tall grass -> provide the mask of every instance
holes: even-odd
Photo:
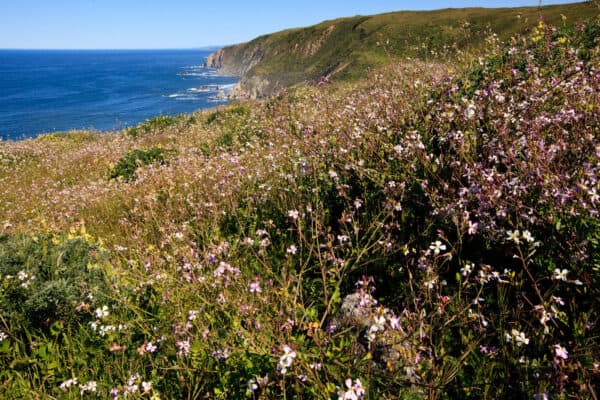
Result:
[[[194,114],[191,118],[128,133],[97,135],[74,133],[0,144],[0,288],[0,332],[1,396],[7,398],[399,398],[596,398],[600,367],[598,290],[600,277],[598,205],[600,87],[599,26],[597,19],[574,28],[539,25],[531,34],[502,43],[490,37],[487,53],[459,66],[420,62],[397,64],[372,72],[369,80],[350,85],[293,89],[262,102],[250,102]],[[111,170],[136,149],[173,148],[160,163],[135,162],[135,179],[107,179]],[[44,310],[34,321],[30,310]]]

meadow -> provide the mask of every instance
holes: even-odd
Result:
[[[407,59],[370,72],[369,79],[289,89],[262,101],[240,101],[224,107],[176,117],[160,116],[118,133],[66,132],[0,145],[0,397],[47,399],[241,399],[318,398],[343,399],[597,399],[600,376],[600,180],[600,18],[576,25],[539,23],[531,33],[505,40],[489,35],[483,47],[450,64]]]

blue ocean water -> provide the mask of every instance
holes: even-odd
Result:
[[[107,50],[88,51],[0,50],[0,138],[5,139],[20,139],[44,133],[75,129],[114,130],[133,125],[157,115],[173,115],[190,112],[225,102],[222,94],[234,86],[237,81],[237,77],[217,76],[214,71],[201,67],[210,50]]]

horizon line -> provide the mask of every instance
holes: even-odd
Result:
[[[175,47],[153,48],[147,48],[143,47],[137,48],[37,48],[5,47],[0,47],[0,51],[154,51],[177,50],[212,50],[221,48],[228,45],[215,45],[213,46],[183,47]]]

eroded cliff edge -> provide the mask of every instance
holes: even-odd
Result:
[[[545,22],[556,24],[563,24],[562,15],[567,16],[566,22],[572,25],[595,16],[598,11],[591,2],[541,7],[501,8],[495,9],[473,8],[426,11],[407,11],[367,16],[359,16],[328,21],[306,28],[292,29],[258,37],[249,42],[222,48],[210,55],[204,66],[216,69],[219,73],[240,76],[240,81],[232,95],[256,98],[266,97],[285,87],[317,82],[325,78],[332,78],[336,80],[351,80],[364,77],[370,68],[382,66],[394,61],[408,58],[447,62],[463,50],[483,47],[493,31],[502,41],[518,33],[525,33],[536,25],[541,15]]]

